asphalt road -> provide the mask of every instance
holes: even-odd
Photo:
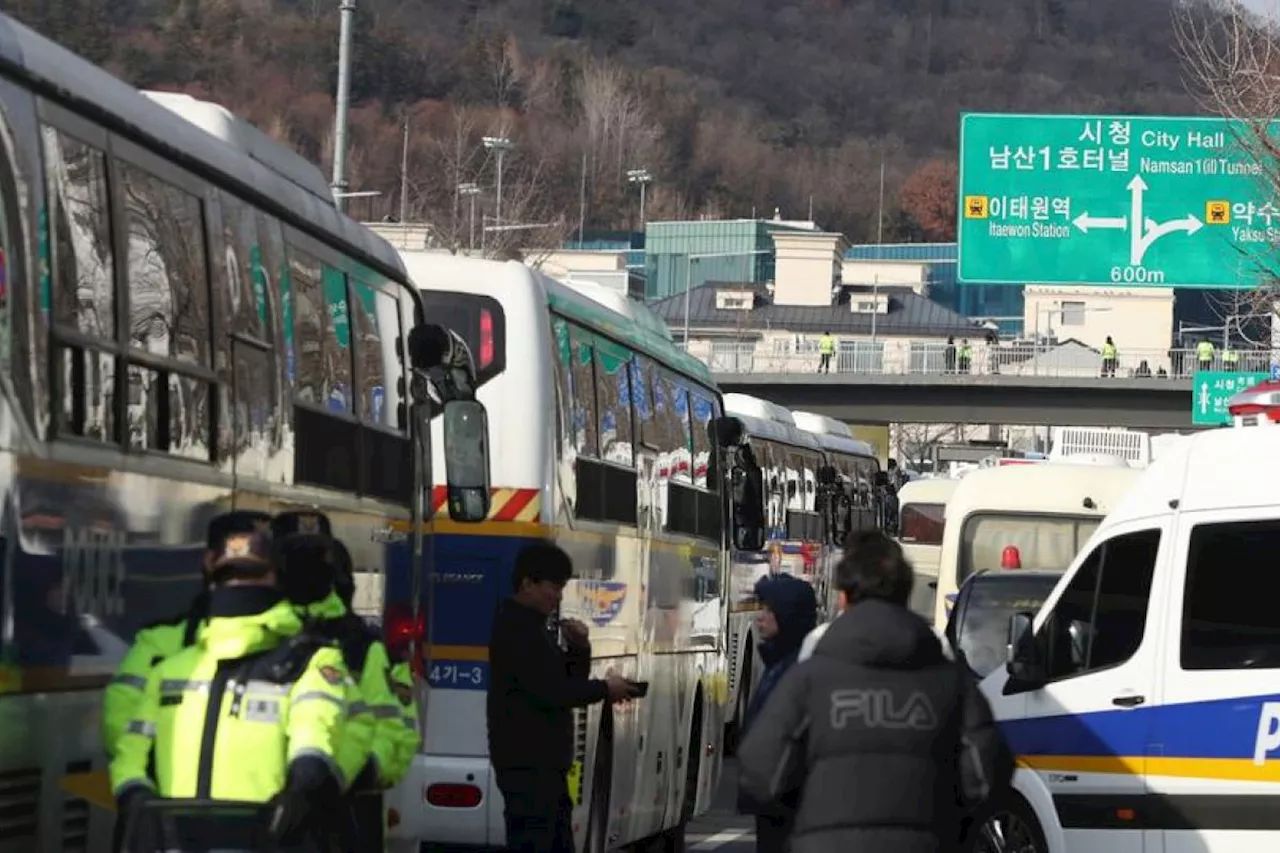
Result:
[[[691,851],[716,851],[720,853],[752,853],[755,848],[754,820],[752,816],[735,814],[737,772],[733,759],[726,759],[722,769],[720,785],[711,809],[707,814],[691,823],[686,832],[686,850]]]

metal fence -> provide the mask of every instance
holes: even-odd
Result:
[[[1076,345],[1047,346],[976,343],[967,348],[940,342],[842,341],[827,365],[816,350],[800,352],[781,351],[762,342],[692,342],[689,350],[706,362],[714,374],[799,374],[824,372],[859,375],[999,375],[1086,378],[1187,378],[1199,370],[1254,372],[1268,372],[1274,355],[1270,350],[1215,351],[1211,358],[1202,362],[1195,349],[1120,349],[1113,361],[1104,360],[1100,351]]]

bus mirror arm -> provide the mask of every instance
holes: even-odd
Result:
[[[423,323],[415,326],[409,333],[408,344],[409,359],[415,376],[424,376],[429,382],[429,388],[415,387],[414,402],[423,402],[421,391],[433,392],[442,404],[455,399],[473,399],[475,392],[475,374],[473,357],[465,341],[453,331],[441,325]]]

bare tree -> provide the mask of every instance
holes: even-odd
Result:
[[[925,462],[932,459],[934,448],[940,445],[961,440],[965,437],[965,427],[959,424],[898,424],[895,445],[899,465],[920,470],[925,466]]]
[[[1176,0],[1174,10],[1175,39],[1189,89],[1206,109],[1228,120],[1236,151],[1244,162],[1235,165],[1256,178],[1260,198],[1280,197],[1280,141],[1275,132],[1280,115],[1280,28],[1275,19],[1251,10],[1239,0]],[[1256,274],[1260,283],[1254,290],[1235,292],[1214,307],[1225,323],[1239,325],[1241,316],[1274,315],[1280,293],[1280,262],[1268,241],[1265,249],[1240,249],[1240,268]],[[1238,332],[1251,344],[1259,344],[1245,335],[1243,326]]]

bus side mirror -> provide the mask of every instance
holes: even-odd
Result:
[[[763,474],[759,467],[738,461],[730,471],[731,512],[734,548],[746,551],[762,551],[765,544],[765,512],[763,496]]]
[[[490,469],[487,412],[483,404],[473,399],[448,400],[443,406],[443,434],[448,513],[452,520],[467,523],[476,523],[485,520],[489,515],[491,499],[489,473]]]

